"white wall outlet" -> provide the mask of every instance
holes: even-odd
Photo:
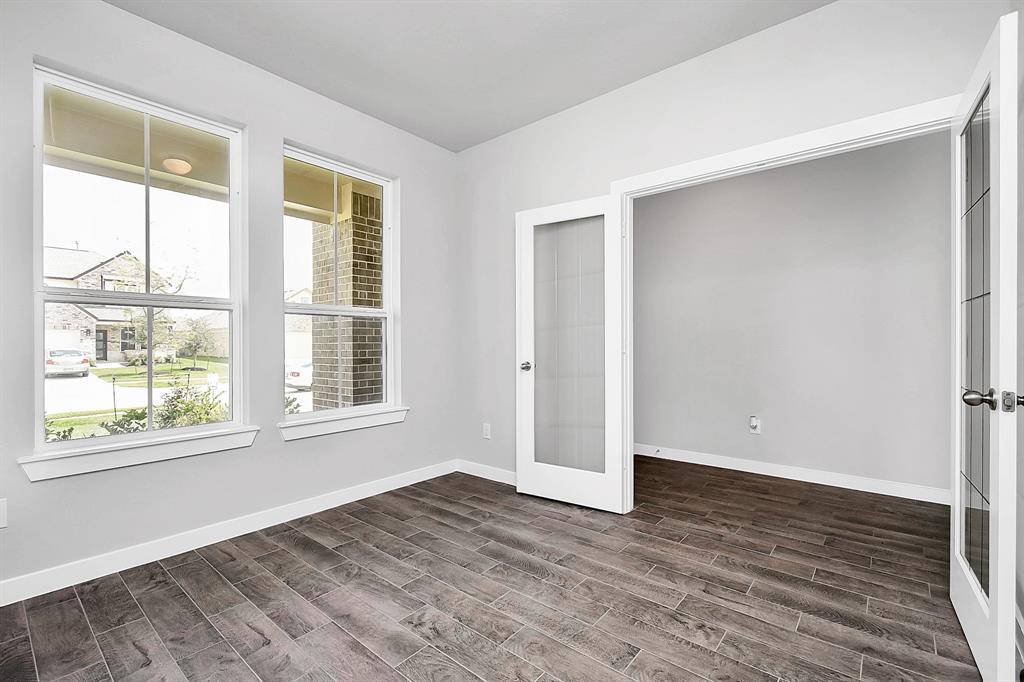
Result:
[[[6,528],[8,524],[7,521],[7,499],[3,497],[0,501],[0,528]]]
[[[482,424],[482,437],[485,439],[491,439],[491,424],[486,422]]]
[[[748,429],[750,434],[756,435],[760,435],[762,433],[762,429],[761,420],[757,416],[751,415],[749,419]]]

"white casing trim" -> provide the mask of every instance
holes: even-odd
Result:
[[[637,443],[634,447],[635,454],[771,476],[917,500],[949,505],[951,498],[951,490],[910,483],[886,480],[761,461]]]
[[[212,524],[165,537],[0,581],[0,602],[1,606],[173,555],[337,506],[439,476],[458,471],[499,482],[515,484],[515,472],[458,459],[452,459],[432,465]]]
[[[1016,651],[1018,676],[1024,669],[1024,617],[1020,610],[1019,604],[1017,604],[1015,610],[1015,617],[1016,625],[1015,629]]]

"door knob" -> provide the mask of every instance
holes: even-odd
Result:
[[[966,405],[973,406],[979,406],[983,404],[988,405],[990,409],[995,410],[997,406],[997,400],[994,389],[990,388],[987,393],[983,394],[977,391],[971,390],[966,391],[962,396],[962,400]]]
[[[521,363],[520,368],[523,371],[529,371],[531,370],[533,366],[531,362],[529,361],[525,361]]]

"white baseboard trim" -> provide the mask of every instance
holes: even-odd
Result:
[[[951,503],[951,492],[947,489],[826,471],[747,459],[636,443],[633,448],[636,454],[741,471],[856,490],[948,505]]]
[[[363,498],[457,471],[504,483],[515,483],[515,472],[459,459],[453,459],[425,467],[294,502],[150,541],[0,581],[0,602],[1,606],[160,559]]]

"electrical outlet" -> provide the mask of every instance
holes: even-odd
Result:
[[[750,434],[757,435],[761,435],[762,429],[761,420],[756,416],[752,415],[749,419],[748,429]]]
[[[491,439],[491,424],[486,422],[482,424],[482,437],[485,439]]]
[[[7,521],[7,499],[3,497],[0,501],[0,528],[6,528],[8,524]]]

